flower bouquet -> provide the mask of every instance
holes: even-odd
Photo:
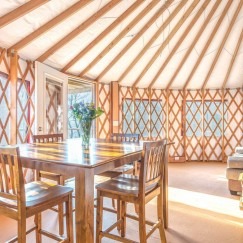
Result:
[[[100,107],[96,108],[95,107],[94,103],[88,103],[80,102],[72,105],[70,108],[74,117],[79,121],[81,134],[82,142],[82,146],[83,146],[88,149],[90,140],[90,135],[92,123],[92,121],[104,113],[104,112]]]

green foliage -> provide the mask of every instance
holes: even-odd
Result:
[[[94,103],[88,103],[81,102],[73,104],[70,108],[74,117],[80,121],[91,121],[94,119],[95,119],[104,113],[104,112],[100,107],[96,108],[95,107]]]

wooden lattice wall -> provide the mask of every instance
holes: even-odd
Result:
[[[17,139],[17,143],[22,143],[29,142],[33,134],[34,130],[34,118],[35,114],[34,97],[35,84],[34,80],[35,80],[34,74],[33,63],[29,61],[24,61],[19,59],[18,66],[18,77],[19,77],[17,85],[17,132],[18,130]]]
[[[104,112],[98,119],[98,132],[97,137],[100,138],[109,138],[110,134],[110,86],[109,84],[105,84],[99,83],[98,86],[98,106],[105,111]]]
[[[11,133],[11,119],[10,110],[11,106],[10,77],[10,60],[7,55],[6,50],[0,47],[0,114],[0,144],[3,145],[10,144],[11,139],[17,141],[17,143],[22,143],[29,142],[30,138],[33,134],[34,116],[35,109],[34,104],[34,89],[35,89],[33,64],[31,62],[22,60],[18,57],[17,73],[17,77],[18,77],[16,90],[17,94],[17,117],[16,121],[17,133],[15,134]],[[26,181],[32,180],[33,176],[32,170],[24,169],[24,176]],[[17,136],[14,138],[10,136],[12,136]]]
[[[159,90],[139,89],[128,87],[119,87],[119,91],[120,103],[119,107],[120,115],[120,132],[129,133],[140,133],[143,140],[153,140],[166,137],[175,144],[171,145],[170,154],[171,157],[185,158],[188,161],[226,161],[226,158],[233,153],[236,146],[243,146],[243,92],[242,88],[220,90],[168,90]],[[155,107],[156,103],[161,107]]]
[[[17,134],[15,134],[17,143],[23,143],[28,142],[30,138],[33,133],[34,115],[35,110],[34,103],[34,90],[35,86],[34,81],[34,74],[33,65],[31,62],[22,60],[23,59],[18,58],[17,73],[18,78],[17,85],[17,125]],[[10,111],[10,68],[9,59],[7,56],[6,50],[0,47],[0,65],[1,69],[0,76],[0,107],[1,111],[0,122],[0,144],[9,144],[11,135],[10,130],[10,118],[11,120]]]
[[[9,61],[6,55],[6,50],[4,49],[0,49],[0,63],[1,69],[5,71],[0,73],[0,110],[1,114],[0,119],[0,144],[9,144],[10,140],[10,89],[9,74],[10,70],[9,65]]]
[[[154,140],[166,137],[175,143],[171,146],[170,153],[170,157],[184,157],[187,161],[197,160],[206,161],[217,160],[221,160],[225,161],[228,156],[233,153],[236,146],[243,146],[243,92],[242,88],[235,89],[213,90],[171,90],[141,89],[119,86],[119,131],[126,133],[140,133],[143,140]],[[19,57],[18,61],[17,106],[17,130],[16,139],[18,143],[28,142],[33,132],[34,114],[35,110],[34,103],[34,91],[35,87],[33,66],[31,62],[22,61]],[[0,108],[1,112],[0,121],[0,144],[10,144],[10,79],[10,64],[5,49],[0,48]],[[110,135],[111,127],[110,114],[111,100],[110,85],[98,83],[98,104],[105,112],[98,120],[98,137],[107,139]]]

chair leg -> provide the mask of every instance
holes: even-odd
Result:
[[[68,241],[69,243],[73,243],[73,218],[72,201],[72,195],[69,195],[69,199],[68,200],[65,204],[66,208],[66,223],[67,235]]]
[[[118,198],[117,200],[117,220],[118,222],[121,218],[121,202]],[[120,232],[121,229],[121,225],[119,223],[117,226],[117,230]],[[112,200],[114,200],[113,198]]]
[[[134,209],[137,215],[139,215],[139,205],[135,203],[134,204]]]
[[[35,179],[36,181],[40,181],[40,171],[39,170],[35,170]]]
[[[121,221],[122,219],[121,228],[121,236],[124,237],[126,236],[126,203],[127,202],[123,201],[121,203]]]
[[[136,175],[134,176],[138,175],[138,167],[137,169],[138,165],[138,163],[139,162],[135,161],[133,163],[133,175]]]
[[[157,209],[158,219],[161,223],[159,227],[160,236],[161,240],[161,242],[165,243],[167,242],[166,239],[164,227],[164,223],[163,210],[163,200],[161,195],[162,194],[158,195],[157,200]]]
[[[144,202],[140,202],[139,207],[139,231],[140,241],[138,242],[142,243],[146,243],[147,242],[146,239],[146,230],[145,213],[145,204]]]
[[[96,243],[100,243],[102,237],[100,236],[100,232],[102,231],[103,215],[103,198],[100,194],[100,192],[98,189],[97,194],[97,205],[96,222]]]
[[[21,216],[18,221],[18,242],[25,243],[26,243],[26,217],[22,215],[24,215],[25,214],[21,214]]]
[[[116,207],[115,203],[115,199],[112,199],[112,206],[115,210]]]
[[[41,213],[37,214],[35,216],[35,224],[37,228],[36,229],[36,241],[37,243],[41,243],[42,239],[41,235],[40,231],[41,233],[41,223],[42,225],[41,218]]]
[[[63,221],[64,214],[63,205],[62,203],[58,205],[58,214],[59,230],[59,234],[61,237],[64,233],[64,219]]]

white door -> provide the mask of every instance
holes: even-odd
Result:
[[[35,103],[36,107],[35,116],[35,134],[44,134],[63,133],[65,139],[67,136],[67,122],[68,100],[67,96],[68,88],[68,77],[67,75],[39,62],[35,62],[35,78],[36,82],[35,93]]]

